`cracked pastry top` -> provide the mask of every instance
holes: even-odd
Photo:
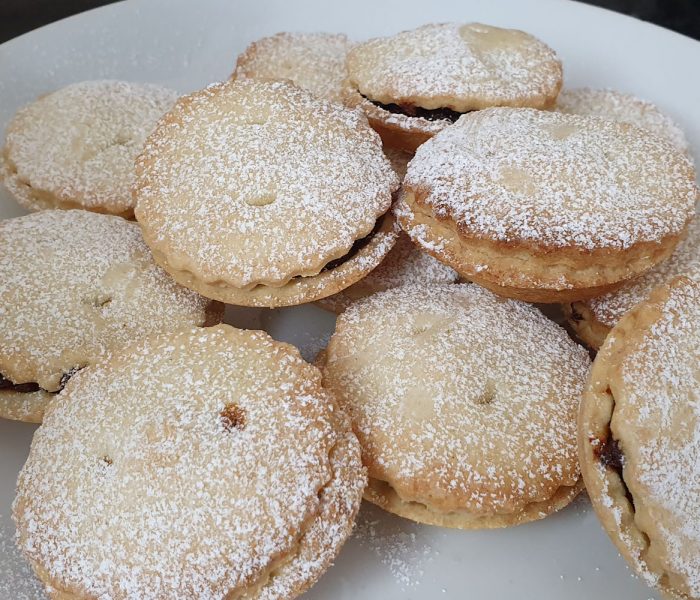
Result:
[[[80,600],[99,598],[194,598],[291,600],[309,588],[330,564],[351,531],[366,480],[357,440],[321,382],[320,371],[303,360],[295,347],[272,340],[267,334],[220,325],[210,328],[188,328],[143,339],[74,376],[63,391],[63,401],[51,404],[20,475],[13,509],[19,547],[44,585],[62,598]]]
[[[213,85],[179,100],[172,111],[164,117],[137,160],[135,193],[137,218],[157,261],[179,282],[207,296],[235,304],[258,306],[279,306],[313,301],[349,286],[375,267],[391,248],[397,236],[389,210],[399,181],[382,151],[381,142],[362,113],[318,98],[288,82],[236,80]]]
[[[463,24],[447,23],[427,25],[388,37],[374,39],[356,46],[347,55],[348,82],[347,102],[362,107],[387,144],[408,151],[414,151],[418,145],[459,118],[463,113],[495,106],[547,108],[553,105],[562,84],[561,64],[554,51],[533,36],[519,30],[505,29],[477,23]]]
[[[668,598],[691,600],[700,598],[700,502],[697,492],[700,487],[700,416],[698,387],[700,356],[700,284],[683,276],[655,289],[647,300],[626,314],[612,330],[596,358],[582,402],[579,419],[579,454],[586,487],[601,522],[620,552],[646,582],[661,589]]]
[[[336,329],[321,360],[325,386],[335,394],[342,408],[347,411],[360,442],[370,481],[365,498],[391,512],[424,523],[459,528],[505,527],[539,519],[568,504],[581,488],[576,449],[576,413],[590,363],[587,353],[533,306],[501,298],[473,284],[414,284],[388,290],[353,303],[338,317]]]
[[[0,221],[0,380],[0,417],[39,421],[44,408],[53,395],[61,390],[76,372],[125,344],[154,332],[186,326],[210,324],[219,320],[223,311],[221,306],[175,283],[153,260],[136,224],[118,217],[79,210],[47,210],[21,217]]]
[[[0,161],[0,179],[19,203],[29,210],[80,208],[128,217],[133,217],[133,202],[131,191],[133,180],[133,164],[147,137],[163,114],[172,107],[177,97],[175,92],[156,85],[107,80],[77,82],[41,97],[18,111],[8,125],[5,143]]]
[[[598,118],[522,108],[492,108],[471,113],[421,146],[410,162],[395,212],[402,227],[419,246],[458,271],[461,276],[505,296],[528,301],[548,303],[583,300],[606,293],[666,260],[684,237],[695,212],[697,192],[693,163],[667,140],[632,125]]]

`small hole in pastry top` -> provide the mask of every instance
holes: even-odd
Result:
[[[490,404],[495,400],[496,396],[496,392],[494,384],[492,382],[488,382],[483,392],[475,401],[476,404],[482,406]]]
[[[95,296],[93,300],[93,305],[98,308],[102,308],[108,305],[112,301],[112,297],[106,294],[100,294]]]
[[[413,335],[416,336],[420,335],[428,331],[431,327],[429,323],[423,323],[414,327],[412,331]]]
[[[243,430],[245,427],[247,422],[246,415],[246,411],[235,403],[228,403],[220,413],[221,422],[225,430],[229,432],[233,430]]]
[[[259,195],[248,197],[243,198],[244,202],[252,206],[264,206],[269,205],[275,202],[276,198],[273,194],[263,194]]]

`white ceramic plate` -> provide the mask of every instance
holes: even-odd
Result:
[[[563,0],[391,0],[356,0],[337,4],[322,0],[287,1],[241,0],[130,0],[55,23],[0,46],[0,125],[4,126],[17,108],[45,92],[83,79],[114,78],[161,83],[185,92],[228,77],[238,53],[253,39],[280,31],[340,31],[358,40],[436,21],[476,21],[528,30],[550,44],[563,58],[567,84],[612,87],[637,94],[658,103],[684,127],[697,150],[700,140],[700,80],[694,75],[700,60],[700,43],[666,30],[606,11]],[[364,506],[356,534],[345,546],[336,564],[306,596],[310,599],[401,598],[440,598],[572,600],[604,599],[651,600],[657,597],[632,575],[601,528],[584,497],[560,513],[537,523],[503,531],[461,532],[416,525]],[[13,527],[9,516],[16,475],[27,454],[34,426],[0,421],[0,599],[35,600],[43,595],[12,547]],[[229,309],[229,322],[241,326],[267,329],[273,336],[297,344],[308,359],[322,346],[333,329],[333,318],[314,306],[272,311]],[[0,218],[23,214],[5,192],[0,190]]]

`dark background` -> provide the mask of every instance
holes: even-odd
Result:
[[[111,3],[109,0],[0,0],[0,43],[43,25],[84,10]],[[700,0],[586,0],[587,3],[609,8],[683,33],[696,39],[700,39]]]

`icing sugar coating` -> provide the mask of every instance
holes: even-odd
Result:
[[[322,306],[340,313],[354,300],[377,292],[411,283],[455,283],[458,279],[458,274],[451,268],[419,249],[406,234],[400,232],[395,244],[379,265],[357,283],[338,293],[319,301]],[[408,163],[412,157],[409,153],[385,148],[385,153],[398,177],[402,180],[405,175]]]
[[[367,276],[361,282],[377,286],[380,289],[387,289],[411,283],[454,283],[458,277],[457,273],[452,269],[431,256],[423,252],[413,244],[406,234],[402,233],[394,246],[382,263]]]
[[[700,487],[700,412],[698,400],[698,382],[700,358],[700,284],[680,277],[665,288],[659,288],[652,296],[648,304],[640,306],[632,316],[636,321],[634,329],[618,352],[610,380],[615,402],[610,427],[624,454],[624,481],[634,500],[634,522],[648,536],[648,548],[640,558],[642,565],[657,575],[666,574],[667,585],[693,598],[700,597],[700,501],[696,492]],[[615,345],[615,329],[608,344]]]
[[[341,102],[345,82],[347,75],[345,64],[347,53],[353,44],[345,35],[325,33],[290,33],[284,32],[252,42],[238,58],[235,71],[231,78],[240,79],[260,79],[277,80],[286,79],[322,98]]]
[[[212,302],[176,284],[154,262],[136,224],[118,217],[77,210],[52,210],[0,221],[0,373],[15,383],[36,382],[45,390],[56,391],[64,374],[102,358],[117,348],[154,332],[170,330],[188,325],[204,325]]]
[[[19,533],[19,546],[46,585],[83,597],[149,600],[184,597],[217,600],[229,598],[292,598],[318,578],[346,538],[359,505],[364,478],[356,439],[348,432],[328,393],[322,389],[318,370],[304,362],[295,348],[272,340],[267,334],[219,326],[206,329],[189,329],[144,340],[96,366],[80,371],[52,405],[32,444],[30,456],[19,477],[18,494],[13,509]]]
[[[516,513],[531,503],[549,499],[563,486],[574,486],[579,476],[576,454],[576,411],[590,362],[586,352],[569,339],[567,333],[527,303],[501,299],[477,285],[409,285],[382,292],[355,303],[338,317],[336,329],[325,353],[324,384],[336,394],[342,407],[350,414],[371,479],[387,482],[404,502],[420,502],[439,512],[462,511],[483,515]]]
[[[456,271],[419,249],[405,233],[400,233],[396,243],[380,264],[365,277],[357,283],[334,295],[319,301],[321,305],[337,312],[341,312],[353,301],[377,292],[408,284],[432,284],[455,283],[459,277]]]
[[[632,124],[648,130],[661,137],[668,139],[677,149],[690,156],[690,147],[683,131],[672,119],[652,103],[629,94],[607,89],[575,88],[562,90],[558,97],[554,110],[564,113],[599,117]]]
[[[317,98],[287,82],[247,81],[221,82],[179,100],[148,141],[137,162],[136,213],[149,246],[165,257],[172,270],[189,271],[207,283],[218,282],[241,288],[258,284],[281,286],[296,276],[315,276],[328,262],[346,255],[355,241],[370,233],[378,217],[388,210],[399,181],[382,152],[379,137],[372,131],[362,113]]]
[[[371,100],[387,104],[409,104],[428,109],[448,108],[461,112],[493,106],[530,106],[534,108],[545,108],[553,103],[561,86],[562,74],[561,65],[553,50],[531,35],[517,30],[503,29],[477,23],[465,24],[428,24],[390,37],[374,39],[356,46],[349,52],[347,64],[350,84]]]
[[[589,250],[601,248],[627,249],[639,242],[658,242],[666,237],[680,234],[694,214],[697,190],[694,169],[689,160],[665,140],[632,126],[596,118],[527,109],[494,108],[467,114],[419,148],[407,171],[403,187],[417,194],[416,201],[425,206],[439,219],[454,219],[461,234],[508,243],[522,243],[554,248],[567,247]]]
[[[640,302],[646,299],[654,288],[663,283],[668,283],[677,276],[686,276],[700,281],[700,221],[696,218],[689,226],[687,238],[681,242],[670,259],[660,264],[642,276],[627,283],[617,291],[592,299],[587,303],[596,319],[608,327],[614,327],[622,316]]]
[[[176,92],[155,85],[106,80],[76,83],[41,97],[19,111],[8,125],[3,166],[5,184],[21,204],[32,210],[51,208],[83,208],[100,212],[129,215],[134,212],[130,187],[133,183],[133,164],[146,139],[162,115],[171,108],[177,97]]]

